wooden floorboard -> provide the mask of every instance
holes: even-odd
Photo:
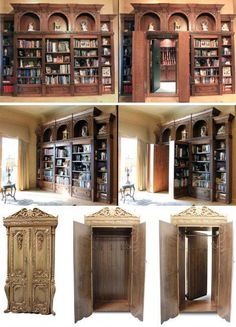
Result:
[[[100,302],[98,304],[98,302],[94,304],[94,311],[99,312],[128,312],[130,311],[130,307],[128,301],[126,300],[116,300],[118,301]]]
[[[209,299],[205,300],[200,300],[188,301],[186,300],[182,307],[181,312],[196,312],[200,313],[209,312],[216,312],[216,306],[214,302]]]

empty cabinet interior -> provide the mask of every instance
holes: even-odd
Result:
[[[94,214],[85,217],[85,225],[74,221],[74,266],[75,322],[89,316],[94,312],[130,312],[139,319],[143,320],[144,281],[145,273],[145,223],[140,224],[139,217],[133,215],[119,208],[113,209],[105,208]]]
[[[175,216],[172,216],[172,224],[160,221],[160,265],[161,287],[161,323],[176,316],[180,313],[216,313],[230,322],[231,292],[232,266],[232,223],[227,223],[226,217],[219,214],[206,207],[196,207],[194,206]]]

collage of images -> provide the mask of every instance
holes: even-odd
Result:
[[[6,0],[0,3],[0,247],[0,319],[5,327],[42,327],[74,326],[89,327],[119,327],[123,324],[131,327],[182,326],[211,324],[216,327],[236,325],[236,314],[233,309],[236,302],[235,264],[236,168],[236,0],[167,0],[71,0],[67,3],[60,0]]]

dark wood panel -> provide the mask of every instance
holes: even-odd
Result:
[[[179,276],[178,280],[179,284],[179,304],[180,310],[182,310],[184,306],[185,300],[185,235],[180,233],[180,235],[178,239],[178,246],[179,264],[178,262],[179,268]]]
[[[177,86],[179,94],[179,102],[189,102],[190,96],[190,81],[189,54],[190,50],[189,37],[189,32],[185,31],[181,31],[180,33],[179,31],[178,46],[178,63],[177,67],[178,73],[178,81]]]
[[[144,299],[144,294],[145,272],[145,264],[146,242],[146,222],[138,225],[133,228],[132,242],[133,254],[132,280],[131,289],[131,313],[140,320],[143,321]]]
[[[108,235],[102,234],[100,235],[94,235],[93,240],[93,300],[96,308],[98,305],[104,302],[113,302],[119,300],[124,300],[128,301],[129,294],[128,294],[130,279],[129,263],[130,241],[130,235]]]
[[[161,323],[162,323],[170,318],[173,318],[178,315],[179,311],[178,304],[178,296],[177,273],[177,226],[161,221],[159,223],[159,230],[160,252],[160,281],[161,303]]]
[[[226,320],[230,322],[231,306],[231,299],[232,275],[233,253],[232,255],[233,247],[233,223],[231,222],[220,226],[219,233],[219,247],[220,245],[219,252],[219,290],[217,307],[217,311],[220,316]]]
[[[87,317],[92,314],[93,310],[92,301],[91,278],[91,227],[74,221],[74,302],[75,322],[82,319],[83,317]]]
[[[219,259],[219,237],[214,237],[212,239],[212,291],[211,298],[214,303],[217,303],[218,301],[218,277]],[[213,230],[213,234],[214,236],[216,235],[216,231],[214,228]]]
[[[168,146],[166,145],[159,145],[153,144],[155,145],[149,144],[148,147],[148,191],[151,192],[156,192],[167,191],[168,189],[168,183],[169,171],[168,167],[169,155]]]
[[[132,53],[132,77],[133,81],[132,83],[134,87],[133,86],[132,101],[135,102],[145,102],[146,89],[147,85],[147,45],[148,43],[146,39],[145,33],[142,31],[136,31],[132,33],[132,42],[133,46]]]
[[[191,235],[195,236],[188,236],[188,240],[187,273],[187,285],[188,289],[187,294],[187,299],[191,300],[207,295],[207,250],[208,244],[207,237],[203,234],[197,233],[191,230]]]

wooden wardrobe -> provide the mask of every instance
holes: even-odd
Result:
[[[171,223],[160,221],[159,225],[160,243],[160,279],[161,301],[161,321],[162,323],[170,318],[174,318],[180,313],[184,312],[193,313],[216,313],[223,318],[230,322],[231,300],[232,264],[233,232],[233,226],[232,221],[228,223],[226,217],[206,207],[197,207],[193,206],[177,215],[172,216]],[[207,286],[210,274],[211,286]]]
[[[26,313],[55,314],[53,310],[53,300],[55,292],[55,278],[54,274],[55,252],[55,229],[58,222],[57,218],[36,208],[32,210],[23,209],[16,213],[4,219],[2,224],[7,228],[8,246],[8,256],[7,277],[5,286],[5,290],[8,302],[8,306],[5,312]]]
[[[85,217],[85,224],[74,222],[74,300],[75,322],[89,316],[94,312],[130,312],[139,319],[143,320],[144,285],[145,273],[145,223],[140,224],[139,217],[133,215],[125,211],[118,207],[116,209],[107,207],[91,215]]]

